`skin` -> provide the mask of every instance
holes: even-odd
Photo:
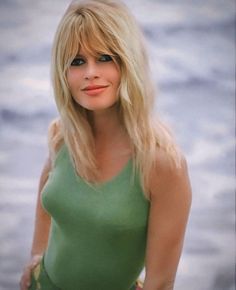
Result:
[[[147,244],[145,265],[146,269],[146,275],[144,283],[143,290],[169,290],[173,289],[175,277],[182,249],[185,231],[191,203],[191,191],[188,174],[187,166],[184,157],[182,157],[182,166],[178,169],[174,168],[163,150],[158,149],[156,156],[156,166],[154,166],[150,175],[149,188],[151,202],[148,224]],[[67,75],[68,81],[73,97],[77,103],[89,110],[89,116],[95,139],[97,161],[101,175],[100,181],[107,181],[118,173],[127,162],[131,155],[131,146],[127,135],[120,121],[116,107],[117,95],[120,79],[120,73],[119,69],[113,61],[101,61],[101,58],[92,56],[81,50],[77,66],[71,66]],[[27,285],[30,281],[30,272],[40,260],[47,246],[48,236],[50,225],[50,217],[41,206],[40,199],[41,192],[51,169],[51,160],[49,156],[43,169],[40,180],[36,212],[34,237],[32,247],[31,258],[24,271],[21,280],[21,290],[27,290]],[[82,89],[91,84],[100,84],[109,86],[100,94],[92,97],[87,95]]]
[[[118,89],[120,82],[120,71],[118,65],[112,60],[111,56],[104,54],[99,55],[95,57],[89,54],[83,49],[81,49],[76,57],[73,61],[67,73],[67,78],[71,93],[75,101],[80,105],[90,111],[101,111],[110,107],[117,101],[118,97]],[[97,93],[92,90],[92,96],[87,94],[91,94],[91,90],[84,90],[89,86],[93,86],[96,85],[103,86],[105,87],[102,93]]]
[[[158,150],[156,160],[156,166],[152,171],[150,178],[150,190],[151,204],[149,216],[146,257],[146,275],[144,285],[144,290],[172,290],[174,286],[174,282],[177,269],[183,245],[185,231],[191,204],[191,189],[188,174],[187,165],[184,157],[182,157],[181,168],[177,169],[172,166],[165,152]]]
[[[43,253],[47,246],[50,224],[51,222],[50,217],[47,213],[43,208],[40,201],[42,189],[46,182],[48,178],[49,173],[51,169],[51,159],[47,158],[43,167],[42,172],[40,178],[37,198],[36,209],[35,222],[33,239],[31,251],[31,256],[27,264],[23,270],[23,273],[21,277],[20,284],[20,290],[27,290],[30,285],[30,278],[31,272],[37,265],[41,260]]]

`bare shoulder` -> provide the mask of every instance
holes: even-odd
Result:
[[[170,154],[162,148],[157,148],[155,158],[155,165],[153,166],[152,173],[153,177],[157,178],[159,176],[163,177],[171,175],[180,175],[187,171],[187,163],[186,159],[184,155],[181,151],[178,152],[178,156],[176,158],[176,162]]]
[[[61,128],[61,122],[59,118],[57,118],[53,119],[49,124],[48,129],[48,134],[52,136],[53,138],[56,135]]]
[[[48,139],[49,155],[51,160],[54,160],[55,156],[60,148],[63,142],[62,128],[61,121],[59,118],[56,118],[51,121],[48,127]]]
[[[178,158],[178,162],[174,162],[173,158],[162,148],[158,148],[156,153],[155,160],[155,164],[152,169],[150,174],[149,185],[150,196],[153,198],[157,197],[161,195],[170,193],[173,194],[177,192],[177,188],[184,188],[189,195],[191,193],[187,162],[185,157],[183,153],[179,152]]]

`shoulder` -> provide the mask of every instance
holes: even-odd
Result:
[[[178,188],[182,190],[187,190],[185,191],[190,192],[190,185],[188,173],[188,168],[186,159],[183,153],[180,151],[177,152],[178,156],[175,158],[165,150],[161,148],[157,148],[155,158],[154,164],[150,172],[149,185],[149,192],[151,199],[161,197],[162,195],[175,194]]]
[[[58,132],[61,128],[61,122],[59,118],[57,118],[53,119],[49,124],[48,129],[48,134],[52,137],[54,137]]]
[[[59,118],[56,118],[51,121],[48,127],[48,143],[50,159],[53,161],[55,158],[55,156],[60,148],[63,142],[62,126],[61,121]]]

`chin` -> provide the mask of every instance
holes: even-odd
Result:
[[[104,111],[104,112],[110,109],[112,107],[104,107],[100,106],[102,107],[89,107],[85,108],[89,111],[94,112],[100,112]]]
[[[103,111],[108,110],[112,108],[116,105],[117,102],[111,102],[113,103],[108,102],[110,103],[102,103],[90,104],[82,105],[81,103],[81,106],[90,111]]]

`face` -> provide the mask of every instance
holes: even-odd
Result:
[[[117,101],[118,97],[118,88],[120,84],[120,71],[118,66],[113,60],[111,56],[104,54],[96,56],[91,55],[82,49],[81,49],[76,57],[72,62],[68,70],[67,75],[67,79],[70,89],[72,95],[75,101],[84,108],[93,111],[98,111],[108,109],[114,105]]]

